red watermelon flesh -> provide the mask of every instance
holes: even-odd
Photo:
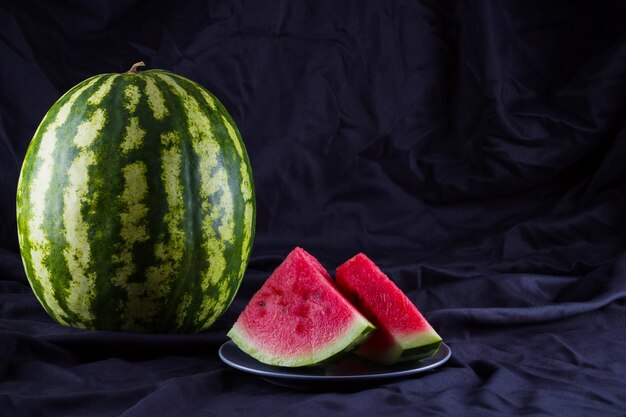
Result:
[[[391,364],[401,360],[418,359],[431,356],[438,350],[442,342],[441,338],[405,294],[365,255],[360,253],[337,268],[336,273],[336,285],[343,293],[377,328],[363,344],[354,352],[358,355],[383,364]]]
[[[315,258],[301,248],[295,248],[276,269],[252,298],[238,318],[228,335],[239,348],[261,362],[272,365],[296,367],[315,364],[352,349],[373,331],[374,327],[335,287],[329,274]]]

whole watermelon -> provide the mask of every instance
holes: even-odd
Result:
[[[246,268],[254,236],[256,206],[252,173],[244,144],[233,120],[220,102],[201,86],[183,77],[164,70],[137,71],[138,63],[128,73],[96,75],[72,88],[51,107],[34,135],[23,164],[17,194],[17,219],[21,253],[27,276],[35,294],[47,312],[61,324],[83,328],[148,332],[195,332],[209,327],[229,306],[239,287]]]

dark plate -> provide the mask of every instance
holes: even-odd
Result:
[[[431,370],[445,363],[451,357],[451,350],[444,342],[435,355],[429,358],[415,361],[408,361],[389,366],[380,365],[351,355],[346,356],[338,360],[314,366],[300,367],[283,367],[268,365],[260,362],[243,352],[232,341],[228,341],[219,348],[219,355],[222,361],[233,368],[262,377],[270,382],[280,385],[294,387],[315,387],[334,388],[338,387],[349,388],[352,384],[359,385],[374,383],[396,378],[405,377]]]

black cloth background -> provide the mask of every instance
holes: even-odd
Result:
[[[190,1],[186,2],[4,1],[0,5],[0,416],[502,416],[625,416],[626,408],[626,3],[618,1],[275,1]],[[148,335],[69,329],[55,324],[38,304],[26,280],[20,260],[15,223],[15,193],[20,166],[32,135],[47,109],[69,88],[93,74],[125,71],[138,60],[184,75],[204,85],[224,103],[237,123],[250,155],[257,191],[257,232],[249,268],[235,302],[210,331],[191,335]],[[285,389],[222,365],[216,353],[240,310],[281,259],[296,245],[306,248],[330,270],[359,251],[367,253],[410,296],[453,349],[453,359],[434,372],[348,391]]]

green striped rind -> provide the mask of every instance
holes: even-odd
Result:
[[[263,347],[256,343],[253,335],[248,334],[243,326],[237,321],[228,333],[228,335],[241,350],[263,363],[271,365],[289,367],[295,367],[315,365],[335,359],[351,351],[365,340],[375,328],[370,322],[360,315],[355,315],[351,323],[347,326],[343,332],[338,333],[334,339],[323,345],[313,347],[311,351],[305,354],[278,355]]]
[[[363,357],[378,363],[389,365],[398,362],[412,360],[417,360],[429,357],[435,354],[438,350],[442,343],[442,339],[434,329],[430,326],[425,330],[415,332],[400,336],[390,336],[393,340],[393,345],[383,350],[373,345],[369,345],[365,343],[356,350],[355,354]]]
[[[429,324],[426,329],[418,332],[410,333],[406,335],[399,335],[395,337],[398,344],[403,350],[399,360],[409,360],[422,358],[430,356],[436,353],[442,342],[442,339],[436,331]]]
[[[217,99],[196,83],[167,71],[153,70],[136,74],[106,74],[90,78],[72,89],[54,104],[38,128],[26,155],[18,184],[17,205],[18,231],[25,270],[35,294],[48,313],[60,323],[84,328],[158,332],[191,332],[207,328],[225,311],[235,296],[246,268],[254,236],[255,218],[255,194],[250,164],[242,139],[230,115]]]
[[[398,361],[416,360],[430,357],[434,355],[438,350],[442,344],[442,340],[438,340],[429,344],[415,347],[405,350]]]

